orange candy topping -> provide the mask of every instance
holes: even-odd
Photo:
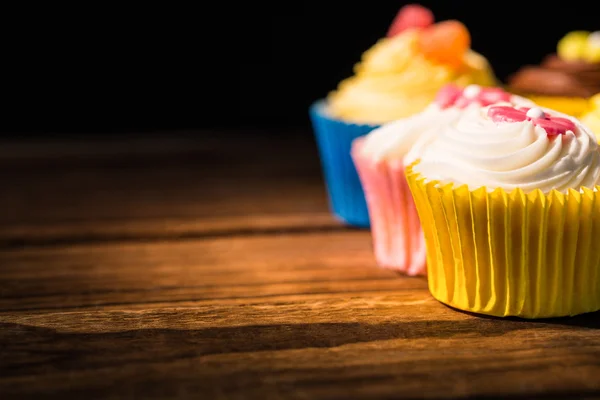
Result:
[[[458,67],[462,62],[464,54],[471,46],[471,38],[468,30],[465,25],[458,21],[454,20],[448,20],[433,25],[421,31],[418,43],[420,49],[426,57],[433,61],[440,63]]]

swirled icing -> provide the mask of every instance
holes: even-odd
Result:
[[[462,65],[458,69],[449,65],[433,62],[422,54],[418,47],[419,30],[409,29],[397,35],[379,40],[372,48],[365,52],[360,63],[356,66],[354,75],[340,83],[337,89],[328,95],[328,111],[332,117],[355,123],[380,124],[407,117],[424,110],[434,99],[439,89],[446,84],[453,82],[462,87],[472,84],[478,84],[484,86],[495,86],[497,81],[489,64],[483,56],[471,50],[464,54]]]
[[[494,118],[490,109],[498,105],[479,108],[475,107],[470,108],[458,118],[447,125],[423,151],[419,161],[414,167],[414,171],[419,173],[428,180],[438,180],[441,184],[452,183],[458,186],[465,184],[472,190],[485,186],[489,191],[499,188],[509,191],[520,187],[525,193],[538,189],[545,193],[555,190],[565,192],[569,189],[579,190],[583,187],[593,188],[600,180],[600,154],[596,140],[590,130],[573,117],[547,109],[542,109],[549,118],[565,118],[572,122],[573,130],[568,130],[563,134],[551,134],[533,118],[515,122]]]
[[[423,148],[448,124],[457,119],[464,113],[474,108],[478,108],[492,104],[517,105],[533,107],[533,103],[526,99],[506,92],[499,88],[486,88],[475,85],[470,85],[463,89],[453,85],[447,85],[439,91],[434,102],[423,111],[412,116],[388,123],[372,131],[365,137],[361,151],[375,161],[384,159],[403,158],[404,164],[408,165],[418,158]]]

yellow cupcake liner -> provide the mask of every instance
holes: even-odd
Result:
[[[485,186],[472,191],[465,185],[455,188],[453,184],[442,185],[437,181],[427,181],[410,167],[405,171],[423,228],[427,248],[428,282],[431,293],[438,300],[457,309],[500,317],[513,316],[525,318],[537,318],[569,316],[600,310],[600,191],[586,188],[581,191],[570,190],[565,194],[555,191],[545,194],[539,190],[529,193],[517,189],[509,193],[501,189],[489,192]]]

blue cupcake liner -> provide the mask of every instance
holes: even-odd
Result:
[[[331,212],[337,217],[347,224],[359,227],[370,228],[369,216],[364,193],[354,164],[350,154],[352,141],[357,138],[365,135],[380,125],[355,124],[333,119],[326,114],[326,100],[319,100],[311,105],[309,112],[319,152]]]

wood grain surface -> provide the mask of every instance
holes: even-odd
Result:
[[[10,143],[0,146],[0,178],[4,184],[0,197],[0,399],[44,398],[343,399],[402,398],[518,398],[600,398],[600,313],[541,321],[487,318],[456,311],[437,302],[428,293],[426,279],[405,277],[375,266],[369,231],[345,227],[329,215],[316,152],[310,135],[178,134],[119,138]]]

